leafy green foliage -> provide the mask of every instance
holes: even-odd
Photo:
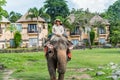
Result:
[[[118,45],[116,44],[120,42],[120,26],[116,26],[116,28],[115,26],[110,37],[111,41],[114,45]]]
[[[0,0],[0,7],[6,4],[6,0]]]
[[[120,0],[117,0],[114,4],[109,7],[107,11],[101,14],[103,17],[108,19],[110,23],[110,33],[111,39],[110,37],[111,43],[112,41],[115,45],[117,41],[118,43],[119,41],[115,39],[119,38],[116,36],[120,35],[119,33],[119,29],[116,28],[119,26],[120,26]],[[115,35],[116,37],[117,38],[114,37]]]
[[[46,11],[45,7],[41,7],[39,10],[39,16],[43,18],[43,20],[44,18],[46,22],[50,22],[51,20],[51,19],[50,15],[46,13]]]
[[[15,46],[16,48],[20,46],[22,40],[22,36],[20,32],[18,31],[16,31],[14,35],[14,40]]]
[[[3,14],[5,10],[3,10],[2,5],[3,7],[6,3],[6,0],[0,0],[0,20],[1,18],[1,17]]]
[[[16,29],[15,25],[11,24],[8,26],[7,26],[5,31],[11,31],[9,32],[13,33],[17,30]]]
[[[39,11],[35,6],[34,8],[30,8],[28,11],[28,14],[26,18],[32,18],[30,19],[37,18],[38,20],[39,15]]]
[[[19,13],[17,13],[13,11],[11,11],[9,15],[9,20],[13,23],[15,23],[22,15]]]
[[[76,26],[78,26],[82,29],[84,29],[86,27],[90,27],[89,20],[90,22],[90,19],[95,15],[91,13],[90,13],[88,9],[84,11],[83,9],[79,9],[77,10],[73,11],[75,12],[71,12],[75,14],[75,20],[73,24]]]
[[[48,25],[48,35],[52,33],[52,24],[50,22]]]
[[[87,29],[88,36],[88,40],[90,49],[92,48],[91,45],[90,36],[89,29],[90,31],[90,26],[91,26],[89,22],[91,18],[92,18],[94,14],[90,13],[89,10],[90,9],[88,9],[84,11],[85,10],[81,9],[77,10],[78,11],[75,10],[71,12],[75,14],[75,19],[74,23],[73,23],[75,27],[79,27],[80,32],[81,32],[86,29]],[[82,34],[83,33],[79,34],[82,35]]]
[[[90,33],[90,38],[91,44],[92,46],[95,38],[95,34],[94,30],[91,30]]]
[[[66,17],[69,15],[69,9],[67,3],[67,1],[63,0],[47,0],[43,3],[45,3],[44,6],[46,10],[46,13],[50,15],[51,17],[52,23],[54,21],[56,16],[61,16],[65,18]]]
[[[2,10],[1,15],[7,18],[9,17],[9,15],[7,11],[6,10]]]
[[[28,14],[26,18],[32,18],[30,19],[41,17],[44,19],[45,19],[46,22],[49,22],[50,21],[50,17],[46,12],[44,7],[43,7],[39,9],[36,8],[36,7],[32,7],[34,8],[30,8],[28,11]]]
[[[120,20],[120,12],[119,14],[120,10],[120,0],[117,0],[114,4],[109,7],[107,13],[108,16],[107,17],[111,20],[109,21],[114,21],[115,22],[119,20]]]

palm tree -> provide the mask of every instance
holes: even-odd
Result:
[[[41,7],[39,10],[39,16],[43,18],[46,22],[50,22],[51,20],[50,14],[49,16],[46,12],[46,11],[45,7]]]
[[[0,20],[2,17],[1,15],[3,15],[3,11],[4,11],[2,7],[3,6],[6,4],[6,0],[0,0]]]
[[[43,7],[38,10],[35,6],[34,8],[30,8],[28,12],[28,14],[26,18],[32,18],[30,19],[37,18],[37,22],[38,34],[37,39],[38,47],[39,49],[39,36],[40,30],[38,24],[38,18],[41,17],[45,19],[46,20],[50,20],[50,16],[49,15],[45,13],[46,12],[42,10],[45,10]]]
[[[15,22],[22,16],[20,13],[17,13],[13,11],[11,11],[9,15],[9,20],[14,23]]]
[[[91,12],[90,14],[88,10],[84,11],[81,10],[79,11],[80,10],[76,11],[75,17],[74,26],[75,26],[79,27],[80,33],[80,39],[81,37],[83,29],[85,32],[85,28],[87,31],[86,31],[88,35],[88,38],[89,48],[92,49],[91,45],[90,36],[90,27],[91,29],[89,21],[90,20],[92,16]]]
[[[45,2],[44,6],[46,10],[46,13],[50,15],[52,17],[51,21],[53,22],[54,21],[56,16],[61,16],[65,18],[66,17],[69,15],[69,9],[67,3],[67,1],[65,0],[45,0],[44,4]]]

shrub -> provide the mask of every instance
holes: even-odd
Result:
[[[15,46],[16,48],[20,46],[22,39],[21,40],[22,37],[19,31],[16,31],[14,35],[14,40]]]
[[[92,46],[95,38],[95,32],[92,30],[91,30],[90,35],[90,39]]]

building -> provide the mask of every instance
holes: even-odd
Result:
[[[48,26],[46,22],[45,24],[45,20],[40,17],[31,19],[32,18],[27,18],[28,13],[27,13],[21,17],[16,23],[11,23],[13,25],[15,25],[16,29],[21,32],[22,38],[21,47],[33,47],[42,46],[42,45],[47,37],[48,33]],[[102,44],[105,43],[107,43],[109,40],[109,33],[110,35],[109,26],[110,25],[108,21],[108,20],[102,18],[98,15],[94,15],[96,16],[93,16],[89,22],[90,24],[90,28],[94,30],[96,34],[98,34],[99,36],[96,35],[95,40],[94,42],[98,42]],[[14,33],[9,31],[8,29],[7,31],[7,27],[11,25],[10,24],[10,21],[6,19],[6,18],[2,16],[2,19],[0,21],[0,49],[2,48],[11,47],[9,46],[14,45],[14,41],[13,37]],[[73,31],[71,31],[68,29],[66,29],[67,35],[68,35],[68,39],[73,42],[74,45],[77,45],[80,41],[84,41],[88,40],[88,36],[86,28],[84,29],[86,30],[81,29],[80,31],[79,27],[77,27],[75,26]],[[75,18],[74,14],[72,14],[69,16],[71,24],[74,22]],[[101,25],[100,26],[96,25],[96,22],[101,22]]]
[[[45,38],[47,38],[48,32],[47,22],[46,24],[45,21],[45,20],[40,17],[39,16],[37,20],[37,18],[30,19],[32,18],[27,18],[28,13],[27,13],[21,17],[15,24],[16,26],[17,24],[17,26],[21,32],[22,36],[22,47],[31,47],[38,46],[42,46],[43,41],[44,43]]]
[[[102,18],[98,15],[94,15],[96,16],[92,16],[94,17],[90,19],[92,20],[89,21],[90,25],[89,24],[90,29],[89,30],[93,29],[95,32],[95,33],[99,35],[98,37],[96,34],[95,38],[95,41],[93,42],[98,42],[102,44],[105,43],[107,43],[109,40],[109,35],[110,33],[109,28],[110,22],[109,24],[108,20]],[[73,31],[71,31],[67,29],[67,35],[69,36],[69,40],[71,40],[75,46],[77,44],[81,41],[85,41],[89,39],[88,38],[87,28],[83,29],[85,30],[78,28],[80,27],[77,27],[75,26]],[[73,15],[72,13],[69,17],[70,19],[70,23],[73,23],[75,19],[74,13]],[[95,26],[96,21],[97,22],[102,22],[100,23],[101,25],[102,26],[97,26],[99,25]]]
[[[6,48],[8,46],[6,46],[10,40],[12,35],[9,31],[6,30],[6,28],[10,25],[10,21],[3,16],[2,17],[0,20],[0,50],[2,48]]]
[[[14,38],[14,32],[12,32],[9,30],[7,30],[8,26],[10,26],[10,24],[12,24],[13,27],[14,25],[19,32],[20,30],[20,32],[22,36],[21,48],[22,47],[33,47],[42,46],[43,43],[47,37],[48,33],[48,29],[47,25],[48,26],[46,22],[45,24],[45,20],[40,17],[31,19],[32,18],[27,18],[25,17],[29,14],[27,13],[24,15],[15,23],[10,23],[10,21],[6,19],[6,18],[2,16],[2,19],[0,21],[0,49],[5,48],[12,46],[14,46],[14,41],[13,36]]]
[[[98,15],[95,15],[90,21],[90,23],[91,27],[95,27],[94,28],[95,33],[99,35],[96,35],[95,40],[95,42],[98,42],[102,44],[107,43],[109,40],[110,29],[109,31],[110,23],[109,24],[108,20],[104,19]],[[95,24],[98,23],[97,25]],[[99,24],[100,22],[100,26]]]

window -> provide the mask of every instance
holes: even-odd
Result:
[[[29,41],[29,45],[32,46],[37,46],[37,38],[30,38]]]
[[[45,24],[43,24],[43,29],[46,29]]]
[[[101,34],[105,34],[106,32],[105,28],[103,27],[99,27],[98,29],[98,33]]]
[[[72,41],[73,45],[77,45],[79,42],[79,40],[77,39],[73,39]]]
[[[34,33],[38,32],[37,28],[37,24],[28,24],[28,32],[30,33]]]
[[[72,30],[71,35],[80,35],[80,32],[79,27],[75,27],[73,31]]]
[[[14,39],[10,39],[10,47],[15,47],[15,44]]]
[[[22,30],[22,24],[16,24],[16,26],[17,30],[21,32]]]
[[[103,44],[106,42],[104,38],[100,38],[99,41],[102,45]]]

